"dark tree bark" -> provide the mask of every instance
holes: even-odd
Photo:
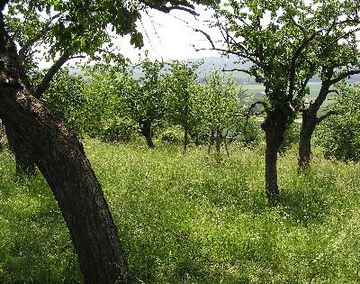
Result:
[[[0,151],[2,151],[4,147],[5,139],[5,129],[3,124],[1,120],[0,121]]]
[[[5,125],[6,132],[8,139],[9,146],[12,152],[14,153],[16,165],[16,175],[20,177],[23,176],[29,176],[34,175],[36,171],[36,167],[35,163],[31,158],[28,150],[24,141],[22,141],[16,138],[16,132],[12,129],[11,125]]]
[[[59,58],[49,69],[38,86],[36,88],[34,92],[34,94],[37,98],[41,98],[43,95],[48,89],[51,81],[56,74],[61,68],[70,58],[71,54],[68,52],[64,52]]]
[[[266,143],[265,158],[265,183],[266,193],[269,203],[272,204],[276,203],[279,196],[279,191],[277,177],[277,163],[278,153],[282,142],[284,138],[284,134],[286,130],[287,115],[283,112],[279,110],[274,110],[267,113],[267,116],[265,120],[262,125],[262,127],[265,132]]]
[[[151,124],[152,124],[150,120],[147,120],[140,123],[140,128],[141,133],[144,137],[146,141],[148,147],[151,149],[155,148],[155,144],[153,142],[152,137],[152,133]]]
[[[321,85],[319,93],[314,102],[311,102],[307,107],[303,109],[302,114],[302,121],[300,133],[299,147],[298,160],[298,171],[301,172],[309,168],[311,159],[311,141],[312,135],[318,123],[323,120],[317,117],[317,114],[321,106],[326,99],[328,94],[329,94],[331,85],[332,85],[331,78],[333,75],[333,69],[328,69],[324,68],[322,72],[323,77],[325,78]]]
[[[312,111],[308,110],[304,110],[302,113],[302,121],[300,133],[299,148],[298,164],[299,170],[300,171],[307,169],[310,165],[311,155],[311,138],[317,124],[317,117],[315,112],[315,115]]]
[[[0,119],[13,130],[14,138],[13,142],[17,145],[24,143],[31,159],[35,162],[49,184],[67,224],[79,261],[82,272],[86,283],[104,283],[127,282],[128,278],[128,272],[123,250],[107,204],[100,185],[84,152],[82,145],[72,133],[67,130],[64,123],[59,120],[46,109],[41,102],[33,96],[21,79],[23,70],[18,61],[15,46],[5,31],[2,12],[0,15]],[[0,1],[0,12],[4,7],[6,1]]]
[[[183,153],[186,154],[187,152],[187,148],[189,141],[189,133],[188,128],[186,125],[184,128],[184,134],[183,149]]]

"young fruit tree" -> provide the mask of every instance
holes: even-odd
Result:
[[[183,62],[175,61],[171,63],[171,68],[170,73],[165,76],[166,91],[168,92],[167,104],[167,118],[172,124],[179,125],[182,127],[184,135],[183,142],[183,152],[186,154],[189,141],[190,132],[195,128],[197,120],[196,114],[194,112],[194,107],[197,84],[196,63],[193,67]]]
[[[257,103],[263,106],[265,115],[262,127],[265,132],[266,143],[265,158],[265,184],[267,197],[270,203],[274,203],[278,199],[279,191],[277,176],[277,156],[284,137],[285,131],[294,120],[298,111],[302,108],[304,97],[309,94],[307,85],[310,79],[321,72],[322,78],[329,76],[328,69],[334,65],[339,71],[335,80],[332,76],[330,82],[346,77],[344,70],[353,70],[353,65],[357,65],[357,61],[345,54],[341,44],[352,36],[346,36],[345,30],[353,35],[352,28],[358,19],[357,13],[359,5],[357,1],[314,0],[310,1],[301,0],[279,1],[249,0],[237,1],[229,0],[215,13],[213,25],[219,28],[222,39],[222,45],[212,40],[208,34],[202,31],[211,44],[211,49],[238,56],[240,63],[249,62],[253,65],[248,69],[237,69],[255,78],[256,82],[265,85],[265,99]],[[341,56],[339,61],[334,56],[336,49]],[[347,64],[343,58],[348,58]]]
[[[58,203],[67,225],[77,254],[85,283],[104,283],[129,282],[130,278],[123,249],[100,184],[84,152],[83,147],[74,134],[68,130],[64,123],[51,113],[36,96],[28,83],[26,74],[13,39],[9,34],[4,19],[4,10],[7,5],[18,1],[0,0],[0,119],[13,130],[13,139],[20,145],[26,145],[25,149],[46,179]],[[49,12],[64,13],[70,22],[57,34],[55,46],[62,51],[64,46],[69,46],[86,43],[77,43],[77,38],[66,32],[69,29],[81,29],[93,24],[100,31],[106,32],[111,26],[119,34],[131,34],[133,43],[141,47],[141,36],[136,27],[136,21],[140,16],[140,11],[148,5],[165,12],[177,9],[193,11],[193,4],[202,1],[143,1],[137,2],[132,5],[123,1],[71,1],[26,1],[27,5],[40,12]],[[96,43],[95,39],[85,44]],[[203,1],[203,3],[209,4],[213,1]]]
[[[163,79],[163,75],[162,73],[164,65],[163,61],[156,61],[152,62],[148,59],[141,62],[140,67],[143,74],[137,79],[131,77],[130,73],[128,77],[129,79],[127,85],[128,91],[122,93],[122,98],[126,116],[133,120],[138,124],[139,132],[145,139],[147,146],[151,149],[155,148],[155,145],[153,141],[153,130],[154,124],[161,121],[165,113],[165,103],[166,93],[164,89]]]
[[[202,89],[201,106],[200,106],[203,112],[203,124],[209,134],[209,154],[214,143],[215,145],[216,155],[216,159],[218,163],[221,161],[221,146],[223,143],[228,155],[228,140],[230,141],[236,138],[241,132],[245,120],[243,115],[244,111],[238,100],[240,96],[241,92],[240,86],[231,78],[226,78],[219,70],[215,70],[205,78],[205,83]]]

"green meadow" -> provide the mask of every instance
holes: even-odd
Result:
[[[301,175],[297,174],[296,149],[292,149],[279,158],[279,183],[281,187],[281,199],[279,205],[269,208],[264,193],[263,175],[264,169],[263,152],[261,148],[253,150],[236,147],[230,148],[230,157],[224,157],[221,163],[217,164],[214,157],[207,155],[206,148],[191,148],[188,154],[184,156],[180,147],[160,145],[156,150],[149,150],[138,144],[107,144],[92,140],[85,140],[85,149],[103,187],[124,246],[131,271],[138,283],[360,283],[360,165],[351,163],[347,164],[323,159],[319,153],[314,156],[314,168]],[[0,157],[0,283],[81,283],[81,276],[72,244],[65,224],[50,190],[40,173],[31,178],[15,179],[14,160],[6,149]]]

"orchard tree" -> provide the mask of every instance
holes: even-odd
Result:
[[[181,126],[184,132],[183,145],[183,150],[186,154],[190,133],[196,126],[197,118],[193,110],[197,89],[197,75],[195,71],[198,64],[191,66],[185,62],[173,61],[171,65],[170,73],[165,78],[166,89],[169,94],[167,101],[167,117],[172,124],[176,124]]]
[[[220,71],[216,70],[207,77],[203,88],[202,97],[200,100],[201,108],[203,112],[203,123],[202,123],[209,133],[209,153],[215,141],[216,157],[217,162],[220,162],[221,158],[220,153],[221,149],[221,145],[223,142],[228,153],[227,140],[231,140],[239,135],[244,121],[243,111],[238,101],[241,93],[241,90],[237,83],[231,78],[226,78]]]
[[[214,16],[214,25],[218,27],[223,38],[223,46],[213,41],[207,33],[201,32],[207,37],[211,44],[211,48],[225,53],[237,55],[240,63],[249,62],[253,65],[247,70],[238,69],[255,78],[256,82],[265,85],[265,99],[259,103],[264,107],[265,116],[262,127],[265,132],[266,143],[265,158],[265,184],[267,197],[270,203],[275,203],[279,195],[279,189],[277,179],[277,158],[286,130],[293,121],[297,113],[302,107],[304,96],[309,93],[307,85],[310,79],[319,73],[324,65],[326,65],[322,77],[327,77],[328,63],[334,55],[330,50],[342,48],[336,48],[340,42],[349,39],[344,34],[344,30],[351,29],[357,21],[358,2],[350,0],[339,1],[333,0],[315,0],[311,1],[299,0],[280,1],[250,0],[237,1],[229,0]],[[351,64],[342,67],[351,68]],[[340,71],[340,79],[344,74]]]
[[[134,80],[132,73],[127,70],[127,65],[120,65],[96,64],[95,66],[84,68],[85,76],[88,78],[84,89],[84,97],[86,101],[86,106],[80,111],[83,115],[83,128],[85,133],[92,137],[100,138],[106,141],[117,141],[121,140],[127,136],[126,125],[130,127],[132,123],[126,123],[129,119],[127,118],[125,97],[130,93],[138,92],[138,86]],[[120,137],[122,133],[115,133],[124,127],[124,136]]]
[[[152,138],[153,136],[153,129],[154,123],[159,122],[164,117],[165,111],[165,101],[166,93],[164,88],[162,71],[164,66],[163,61],[156,61],[152,62],[148,59],[146,59],[140,63],[142,74],[138,79],[136,79],[129,77],[128,86],[128,91],[122,93],[122,98],[124,105],[126,116],[130,118],[138,124],[139,130],[144,137],[149,148],[156,148]]]
[[[314,65],[317,64],[319,68],[316,74],[321,80],[321,87],[317,96],[302,108],[302,122],[300,134],[299,153],[298,161],[300,170],[309,167],[311,156],[311,138],[316,126],[326,118],[335,113],[331,111],[319,116],[319,109],[330,93],[338,94],[335,85],[356,74],[360,74],[360,51],[358,45],[357,33],[360,29],[360,20],[358,14],[360,5],[352,1],[326,1],[321,11],[321,20],[329,23],[324,28],[322,36],[318,38],[318,52],[315,52],[315,58],[305,58]],[[298,23],[302,30],[307,31],[304,35],[309,37],[312,35],[310,31],[316,32],[316,23],[311,21],[308,24],[305,22]]]
[[[83,147],[74,134],[68,130],[64,123],[50,112],[37,97],[27,80],[26,73],[18,54],[14,39],[8,32],[8,28],[4,20],[4,10],[8,3],[13,4],[17,1],[0,0],[0,119],[13,130],[13,141],[20,145],[26,145],[26,150],[44,176],[53,192],[68,227],[79,261],[82,272],[86,283],[102,283],[131,282],[123,250],[113,221],[101,187],[84,152]],[[102,31],[106,31],[111,27],[119,34],[131,34],[133,43],[141,47],[141,36],[136,27],[136,21],[140,16],[140,11],[148,6],[167,12],[177,8],[184,10],[193,11],[193,3],[211,4],[211,1],[138,1],[140,7],[124,1],[71,1],[29,1],[25,3],[37,11],[48,12],[64,13],[70,22],[55,36],[57,50],[62,50],[67,46],[72,46],[77,40],[76,36],[67,37],[66,29],[87,28],[90,24]],[[90,47],[94,41],[88,41]]]

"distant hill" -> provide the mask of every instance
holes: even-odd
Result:
[[[247,69],[253,64],[249,63],[244,64],[236,63],[238,60],[237,56],[233,55],[228,55],[230,56],[206,57],[198,59],[190,59],[185,61],[191,63],[200,62],[204,62],[198,69],[198,73],[201,81],[208,73],[215,69],[219,69],[222,70],[238,68],[241,69]],[[234,77],[239,83],[251,85],[255,85],[257,84],[254,79],[250,77],[250,76],[243,72],[239,72],[235,71],[236,72],[231,72]],[[353,82],[360,82],[360,75],[354,75],[349,78],[348,81]],[[320,79],[317,77],[315,77],[310,80],[310,82],[320,82]]]
[[[241,64],[242,63],[237,63],[238,59],[236,55],[230,55],[228,56],[223,56],[205,57],[197,59],[188,59],[183,61],[193,64],[200,62],[202,63],[197,70],[197,73],[199,77],[199,81],[203,82],[206,76],[212,71],[216,69],[220,70],[240,69],[247,69],[253,64],[249,63]],[[241,84],[252,85],[258,85],[252,77],[243,72],[233,71],[235,72],[229,72],[233,78]],[[360,75],[354,75],[348,80],[351,82],[360,82]],[[75,67],[71,67],[73,73],[82,74],[80,70]],[[320,82],[319,77],[315,77],[310,80],[310,82]],[[142,74],[140,70],[135,70],[135,76],[141,76]]]

